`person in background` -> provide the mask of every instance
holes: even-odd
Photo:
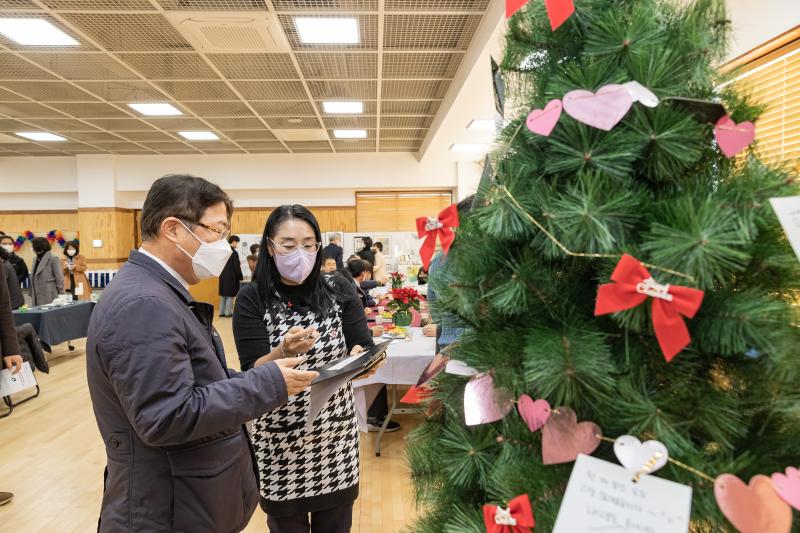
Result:
[[[348,258],[347,262],[349,262],[355,259],[361,259],[359,255],[357,254],[353,254]],[[344,264],[343,266],[339,268],[345,268]]]
[[[85,273],[87,269],[87,264],[85,258],[79,253],[79,243],[76,239],[65,244],[64,251],[64,257],[61,258],[61,266],[64,277],[66,292],[73,294],[73,300],[78,300],[91,301],[91,287]]]
[[[20,284],[23,284],[28,277],[29,273],[28,267],[23,258],[19,257],[15,252],[14,245],[14,239],[7,235],[3,235],[0,239],[0,246],[9,253],[9,262],[14,268]]]
[[[380,241],[376,241],[372,247],[372,250],[376,261],[373,264],[373,278],[377,281],[378,285],[385,285],[388,279],[386,268],[386,260],[382,254],[383,249],[383,245]]]
[[[337,271],[337,265],[336,260],[333,256],[325,255],[323,259],[322,265],[321,269],[322,273],[327,274]]]
[[[52,255],[50,242],[45,237],[37,237],[32,240],[32,246],[36,256],[34,260],[30,287],[34,307],[52,303],[59,295],[64,293],[64,279],[60,261]]]
[[[437,347],[437,352],[455,342],[463,335],[467,328],[467,324],[458,316],[448,311],[439,310],[436,304],[437,296],[436,292],[438,287],[445,287],[452,282],[446,268],[446,257],[440,250],[432,259],[428,268],[428,281],[427,298],[431,312],[432,323],[423,328],[424,336],[436,337]],[[475,198],[474,194],[467,197],[457,204],[458,215],[461,220],[468,215],[472,207]],[[453,246],[458,244],[454,241]]]
[[[423,286],[421,285],[426,285],[428,281],[428,271],[423,267],[425,266],[420,266],[420,267],[417,274],[417,281],[418,285]]]
[[[335,234],[330,237],[329,243],[323,250],[323,257],[331,257],[334,259],[337,269],[343,268],[343,249],[341,245],[341,238],[339,234]]]
[[[223,343],[213,325],[214,306],[193,300],[188,287],[220,275],[232,252],[227,239],[234,206],[225,192],[216,185],[195,176],[171,175],[155,180],[148,193],[141,213],[142,248],[135,250],[105,290],[91,317],[86,348],[88,385],[94,412],[107,457],[103,499],[98,533],[135,532],[233,532],[245,529],[258,503],[258,482],[245,423],[287,403],[288,398],[306,389],[319,373],[294,370],[300,359],[284,359],[241,373],[227,367]],[[277,475],[291,479],[293,472],[282,468]]]
[[[9,370],[12,374],[16,374],[21,371],[23,363],[23,359],[20,354],[20,350],[10,303],[9,293],[5,275],[0,275],[0,352],[2,353],[3,367]],[[10,503],[13,499],[13,493],[7,492],[0,492],[0,506]]]
[[[3,274],[6,280],[10,299],[11,309],[15,310],[21,307],[24,303],[24,299],[20,283],[15,270],[9,261],[10,254],[8,252],[5,248],[0,247],[0,263],[2,263]]]
[[[260,249],[260,245],[258,244],[252,244],[250,247],[250,254],[257,257],[259,253]]]
[[[370,308],[376,304],[373,298],[369,295],[368,291],[377,286],[377,283],[371,280],[370,275],[373,267],[366,261],[359,259],[355,259],[348,262],[347,269],[354,281],[358,293],[367,314],[371,314]]]
[[[256,368],[275,359],[305,355],[304,368],[316,369],[374,345],[361,304],[352,285],[337,282],[339,277],[321,275],[321,232],[315,216],[302,205],[282,205],[270,214],[263,233],[262,246],[268,253],[259,256],[254,282],[244,287],[239,295],[234,315],[233,330],[242,369]],[[328,401],[310,429],[306,428],[310,400],[307,394],[300,394],[287,405],[254,421],[252,436],[261,475],[261,507],[267,514],[267,525],[271,533],[346,533],[351,529],[353,505],[359,490],[359,437],[352,386],[346,382]]]
[[[241,282],[243,278],[239,256],[237,250],[240,239],[237,235],[232,235],[227,239],[231,249],[231,253],[226,264],[219,277],[219,290],[220,300],[219,317],[231,317],[233,313],[234,300],[239,291]]]
[[[362,238],[363,248],[355,253],[362,259],[368,261],[371,265],[375,265],[375,255],[373,251],[372,252],[373,241],[371,237],[367,236]]]
[[[253,277],[252,276],[255,272],[258,257],[254,254],[252,254],[247,256],[247,261],[251,274],[251,278]]]

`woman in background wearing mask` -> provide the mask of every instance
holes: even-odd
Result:
[[[50,253],[51,245],[45,237],[36,237],[31,241],[33,249],[36,255],[33,266],[33,272],[31,278],[31,294],[34,306],[46,305],[52,303],[60,294],[64,293],[64,278],[59,260]]]
[[[8,261],[14,268],[20,284],[24,283],[28,277],[29,271],[24,259],[16,255],[14,247],[14,239],[7,235],[3,235],[0,239],[0,245],[9,255]]]
[[[66,291],[73,295],[73,300],[83,300],[87,301],[91,300],[91,287],[86,276],[87,265],[84,257],[79,252],[79,242],[75,240],[70,242],[66,243],[64,250],[64,256],[61,260],[62,269],[65,281]]]
[[[22,293],[21,285],[15,270],[10,262],[10,254],[4,246],[0,246],[0,260],[2,271],[0,275],[4,275],[8,287],[11,309],[15,310],[19,308],[25,303]],[[27,274],[27,266],[26,271]]]
[[[261,244],[261,250],[252,283],[241,289],[234,312],[233,329],[242,371],[275,359],[305,355],[308,360],[298,369],[313,370],[373,345],[362,306],[354,287],[337,276],[321,276],[321,232],[315,216],[302,205],[284,205],[273,211],[267,221]],[[254,422],[252,436],[260,473],[261,508],[268,514],[267,524],[271,533],[311,532],[316,533],[347,533],[351,528],[353,503],[358,495],[359,475],[359,437],[351,383],[347,383],[330,399],[309,430],[305,429],[309,403],[307,391],[292,397],[287,405],[265,415]]]

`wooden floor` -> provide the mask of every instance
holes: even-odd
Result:
[[[0,508],[0,531],[17,533],[32,532],[89,532],[95,530],[102,493],[102,480],[105,458],[103,447],[93,416],[86,381],[84,343],[76,341],[77,350],[71,353],[65,345],[57,346],[50,358],[51,374],[36,373],[42,389],[40,397],[17,407],[11,416],[0,420],[0,491],[9,491],[15,494],[14,502]],[[389,533],[402,531],[414,516],[411,486],[403,453],[405,436],[415,422],[414,417],[404,416],[397,419],[403,424],[402,431],[385,435],[381,458],[376,458],[373,452],[374,434],[362,434],[361,449],[361,495],[354,508],[354,533]],[[239,368],[230,327],[230,319],[219,319],[217,326],[224,341],[230,367]],[[267,532],[265,515],[258,509],[245,532]]]

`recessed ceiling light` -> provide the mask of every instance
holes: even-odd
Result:
[[[79,42],[51,23],[47,20],[35,18],[0,18],[0,34],[17,43],[22,45],[39,46],[76,46],[80,44]]]
[[[297,17],[293,20],[301,41],[306,44],[359,44],[359,28],[357,19],[353,18],[319,17]]]
[[[468,130],[479,131],[492,131],[496,129],[496,124],[494,120],[488,119],[476,119],[471,121],[467,127]]]
[[[168,103],[130,103],[128,106],[143,115],[150,116],[171,116],[182,115],[183,113],[172,105]]]
[[[355,129],[351,130],[334,130],[334,136],[339,139],[363,139],[367,137],[367,131],[362,129]]]
[[[206,140],[217,140],[220,138],[212,132],[208,131],[180,131],[179,134],[186,139],[191,140],[199,141]]]
[[[482,143],[454,143],[450,148],[451,151],[456,152],[483,152],[488,150],[490,144]]]
[[[16,135],[35,141],[65,141],[65,138],[48,132],[17,132]]]
[[[363,102],[357,101],[325,101],[323,104],[324,112],[331,114],[359,114],[363,113]]]

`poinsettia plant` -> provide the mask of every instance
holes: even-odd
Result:
[[[410,312],[411,308],[419,310],[420,306],[421,294],[416,290],[412,288],[393,288],[390,293],[392,297],[391,301],[388,303],[388,307],[395,309],[399,313]]]
[[[402,287],[405,276],[399,272],[391,272],[390,277],[391,285],[393,289]]]

